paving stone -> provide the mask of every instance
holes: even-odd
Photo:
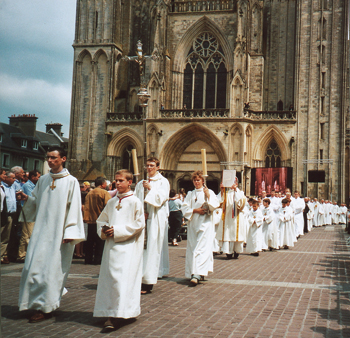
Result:
[[[208,276],[206,281],[194,288],[188,287],[188,281],[184,276],[185,255],[186,241],[182,241],[179,247],[169,247],[171,270],[169,276],[159,280],[152,293],[141,298],[142,313],[135,322],[114,332],[102,334],[101,330],[105,319],[92,317],[98,279],[99,267],[86,265],[80,260],[74,260],[67,283],[68,294],[63,297],[60,307],[53,318],[41,323],[29,324],[28,319],[34,311],[30,310],[19,312],[17,304],[20,275],[23,265],[17,264],[1,266],[2,318],[2,337],[116,337],[190,337],[280,337],[323,338],[350,337],[350,319],[349,282],[347,272],[350,268],[350,252],[345,244],[347,236],[342,228],[336,226],[334,231],[327,231],[323,228],[316,228],[310,233],[302,237],[292,249],[275,252],[264,252],[257,258],[242,253],[237,261],[226,261],[220,256],[215,256],[214,273]]]

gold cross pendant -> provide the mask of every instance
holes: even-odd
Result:
[[[117,210],[119,211],[122,207],[120,204],[120,202],[116,207]]]
[[[52,185],[50,186],[51,190],[53,190],[57,187],[54,185],[54,181],[55,181],[53,178]]]

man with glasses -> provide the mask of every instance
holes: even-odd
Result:
[[[52,317],[52,312],[60,306],[61,297],[67,292],[64,286],[67,279],[72,259],[75,244],[85,240],[84,228],[81,210],[81,202],[79,184],[76,178],[70,175],[67,169],[63,167],[66,160],[66,153],[61,147],[51,147],[47,154],[48,165],[51,169],[49,173],[40,178],[30,197],[21,191],[17,196],[25,202],[23,208],[27,221],[36,223],[29,243],[20,283],[19,306],[20,311],[31,309],[38,310],[30,319],[31,324]]]

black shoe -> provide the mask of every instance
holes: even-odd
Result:
[[[234,259],[238,259],[239,255],[240,254],[235,252],[233,258]]]
[[[259,256],[259,252],[255,252],[255,253],[250,254],[254,256]]]
[[[233,258],[233,254],[226,254],[226,259],[229,260]]]

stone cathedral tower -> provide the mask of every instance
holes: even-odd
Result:
[[[142,40],[144,54],[159,53],[159,61],[146,60],[144,80],[151,97],[148,104],[146,125],[147,155],[159,156],[163,172],[175,189],[182,187],[191,188],[190,172],[201,167],[200,148],[206,148],[209,174],[208,185],[217,191],[223,166],[236,169],[241,186],[248,196],[275,189],[281,191],[288,187],[314,197],[344,201],[348,201],[349,191],[349,95],[347,26],[348,0],[342,0],[124,0],[77,0],[76,27],[74,46],[74,67],[70,134],[69,165],[71,172],[80,179],[90,179],[103,173],[111,180],[116,169],[131,168],[131,149],[136,147],[141,171],[144,135],[141,109],[138,104],[137,94],[140,83],[138,65],[132,61],[126,62],[123,56],[135,56],[137,40]]]

